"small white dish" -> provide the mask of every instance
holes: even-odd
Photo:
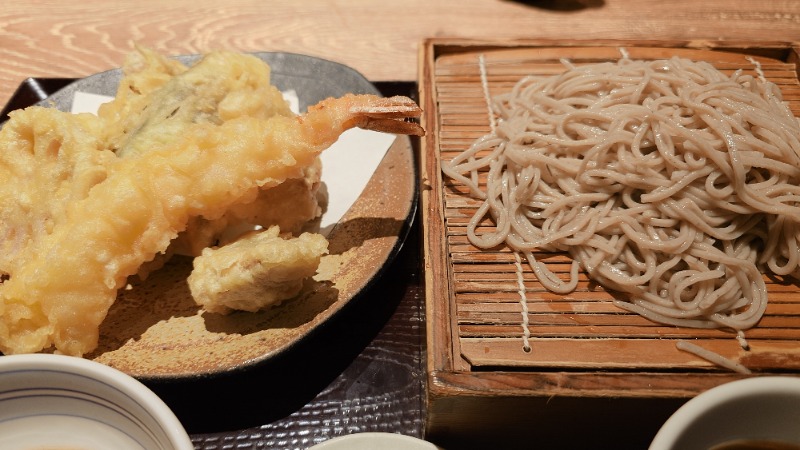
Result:
[[[319,443],[308,450],[441,450],[440,448],[429,442],[413,437],[394,433],[376,432],[363,432],[338,437]]]
[[[0,448],[5,450],[56,449],[105,450],[194,450],[193,445],[187,433],[174,414],[160,398],[139,381],[113,368],[82,358],[48,354],[0,356]]]
[[[708,450],[725,443],[736,441],[763,441],[780,442],[790,448],[794,445],[800,448],[800,378],[785,376],[768,376],[750,378],[727,383],[711,389],[690,400],[676,411],[663,425],[651,443],[649,450]]]

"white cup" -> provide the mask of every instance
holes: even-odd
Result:
[[[410,436],[386,432],[362,432],[336,437],[315,445],[308,450],[442,450],[441,448],[429,442]]]
[[[721,385],[700,394],[683,405],[665,422],[651,443],[650,450],[708,450],[725,443],[748,441],[752,443],[770,441],[787,445],[773,448],[800,448],[800,378],[785,376],[766,376],[743,379]]]
[[[188,435],[174,414],[162,400],[140,382],[118,370],[86,359],[50,354],[0,356],[0,450],[107,450],[190,450],[194,448]]]

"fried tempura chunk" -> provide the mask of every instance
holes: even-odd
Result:
[[[247,59],[233,60],[225,52],[211,53],[190,70],[175,60],[163,56],[147,48],[138,47],[127,57],[123,68],[124,76],[114,100],[101,106],[98,115],[110,125],[104,128],[106,144],[122,157],[148,151],[154,139],[164,139],[178,131],[186,123],[219,123],[241,116],[268,118],[274,115],[295,116],[281,94],[269,84],[269,67],[264,64],[251,65]],[[316,195],[320,180],[321,164],[318,159],[305,170],[301,178],[291,179],[273,188],[253,189],[220,218],[197,217],[192,219],[185,230],[174,241],[166,257],[140,272],[143,277],[153,268],[157,268],[172,254],[196,256],[206,247],[213,245],[223,245],[257,226],[266,227],[277,225],[285,232],[298,233],[305,224],[319,215],[321,210]],[[207,76],[213,72],[220,76]]]
[[[274,187],[259,190],[255,199],[245,199],[234,205],[221,217],[215,220],[209,220],[203,217],[196,217],[191,220],[184,231],[172,242],[170,249],[175,254],[190,256],[199,256],[206,247],[221,246],[237,241],[242,235],[249,233],[258,228],[267,228],[277,225],[282,231],[296,236],[300,234],[309,223],[320,216],[322,212],[318,192],[321,179],[321,162],[318,157],[312,165],[305,169],[303,177],[289,179]]]
[[[299,234],[308,222],[317,218],[322,212],[318,195],[321,179],[322,164],[320,159],[316,158],[314,162],[303,171],[303,177],[290,179],[270,189],[261,189],[253,201],[244,201],[231,207],[224,216],[230,224],[236,225],[240,223],[257,225],[266,228],[275,225],[279,227],[283,233]]]
[[[254,56],[222,52],[211,52],[189,69],[176,61],[141,47],[127,57],[123,70],[125,74],[114,99],[98,108],[98,116],[105,122],[104,137],[107,146],[123,157],[148,151],[157,145],[168,145],[171,140],[181,140],[185,125],[202,123],[219,124],[238,117],[266,119],[275,115],[290,117],[295,116],[279,90],[270,84],[270,67]]]
[[[299,293],[305,280],[315,274],[322,255],[327,252],[328,242],[322,235],[311,233],[303,233],[298,237],[281,237],[279,227],[275,226],[264,231],[251,234],[223,247],[203,249],[201,256],[194,259],[194,270],[188,279],[189,287],[194,298],[206,311],[223,314],[236,310],[255,312],[293,297]]]
[[[51,109],[36,107],[11,112],[11,120],[2,128],[2,150],[0,154],[0,239],[0,275],[6,276],[26,260],[25,251],[31,243],[52,232],[55,225],[66,220],[66,204],[85,197],[91,188],[106,177],[109,164],[113,161],[114,155],[110,152],[101,150],[102,146],[97,136],[101,124],[91,115],[53,114]]]
[[[419,116],[420,110],[410,99],[355,95],[325,100],[302,116],[225,114],[227,104],[255,105],[250,99],[222,93],[217,111],[207,116],[224,118],[222,122],[172,120],[180,114],[162,114],[172,102],[171,96],[195,91],[171,84],[177,79],[212,85],[217,77],[239,82],[263,83],[269,96],[281,96],[268,82],[268,66],[254,57],[230,53],[211,54],[196,65],[147,95],[158,112],[142,123],[114,144],[117,154],[102,163],[104,178],[89,188],[84,197],[72,199],[45,232],[30,233],[7,270],[9,278],[0,285],[0,349],[4,354],[34,352],[53,346],[61,353],[80,356],[96,348],[100,324],[128,276],[135,274],[141,265],[165,250],[192,217],[217,218],[258,189],[275,186],[290,178],[299,178],[316,157],[350,127],[360,127],[399,133],[422,134],[420,127],[403,119]],[[0,133],[0,150],[9,162],[49,133],[69,134],[48,129],[15,134],[16,126],[7,124]],[[28,197],[13,195],[3,210],[25,210]],[[63,144],[53,150],[60,155],[69,139],[59,136],[53,140]],[[16,226],[6,226],[5,236],[18,234]],[[33,172],[39,169],[39,156],[31,161]],[[23,183],[17,174],[4,183]],[[92,151],[109,153],[102,147]],[[92,135],[91,124],[85,133]],[[65,113],[49,112],[55,117]],[[148,116],[149,106],[141,113]]]
[[[57,268],[70,262],[57,259],[59,255],[35,253],[41,250],[36,244],[47,239],[61,223],[71,221],[79,223],[83,218],[72,213],[67,206],[86,197],[91,188],[105,179],[115,158],[114,153],[102,149],[97,137],[99,124],[93,116],[87,114],[75,115],[55,112],[46,108],[34,107],[13,112],[0,133],[0,255],[0,276],[13,278],[3,282],[0,288],[4,290],[6,284],[18,283],[24,285],[25,277],[37,277],[37,268],[44,264]],[[68,322],[75,323],[85,320],[94,321],[102,314],[93,302],[86,302],[79,296],[73,296],[68,304],[44,302],[36,289],[32,288],[21,295],[0,297],[0,348],[4,353],[35,351],[44,348],[55,328],[69,324],[51,322],[49,315],[53,309],[63,309]],[[80,277],[72,281],[79,284]]]
[[[101,131],[106,147],[117,151],[124,148],[127,141],[147,124],[153,126],[152,114],[156,108],[151,108],[150,114],[144,114],[151,102],[158,94],[150,95],[160,89],[175,77],[187,71],[187,67],[182,64],[177,60],[165,57],[147,48],[137,46],[135,51],[128,54],[121,69],[124,75],[120,82],[113,100],[100,106],[97,114],[105,124]]]

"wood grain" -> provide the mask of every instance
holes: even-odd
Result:
[[[465,2],[458,0],[407,0],[400,2],[381,2],[369,0],[339,0],[306,2],[249,0],[164,0],[125,1],[83,0],[79,2],[41,1],[3,2],[0,6],[0,104],[5,104],[18,85],[27,77],[81,77],[119,66],[135,41],[168,54],[196,53],[221,48],[243,51],[287,51],[322,57],[352,66],[374,81],[417,79],[417,47],[427,37],[496,38],[615,39],[644,39],[784,41],[800,41],[800,2],[784,0],[731,2],[724,0],[683,0],[654,2],[647,0],[560,0],[522,1],[480,0]]]

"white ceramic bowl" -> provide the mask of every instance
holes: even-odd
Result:
[[[45,354],[0,356],[0,449],[8,450],[25,449],[138,450],[190,450],[194,448],[187,433],[173,413],[162,400],[139,381],[113,368],[82,358]]]
[[[800,446],[800,378],[776,376],[750,378],[727,383],[711,389],[690,400],[675,412],[664,424],[651,443],[650,450],[707,450],[716,445],[736,440],[760,440],[779,441]]]
[[[310,450],[441,450],[440,448],[429,442],[409,436],[402,435],[394,433],[380,432],[362,432],[333,438],[313,446]]]

